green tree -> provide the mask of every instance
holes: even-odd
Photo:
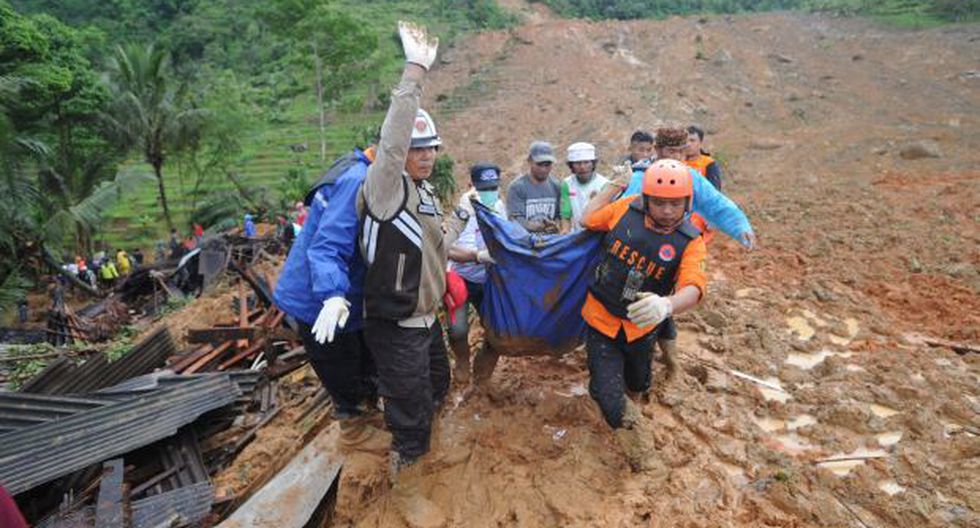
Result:
[[[361,81],[378,61],[378,35],[370,29],[366,23],[345,12],[341,7],[318,0],[272,0],[256,10],[275,33],[292,44],[288,62],[313,71],[314,94],[317,103],[320,144],[320,162],[326,163],[326,142],[327,106],[340,98],[342,90]]]
[[[166,51],[151,44],[145,47],[133,46],[117,48],[109,63],[110,83],[109,88],[112,99],[109,110],[104,116],[114,133],[117,143],[127,149],[138,150],[153,169],[157,182],[159,198],[168,229],[175,229],[168,203],[163,173],[163,168],[169,156],[194,143],[207,111],[187,105],[184,95],[175,85]]]

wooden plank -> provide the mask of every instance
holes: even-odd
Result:
[[[253,355],[266,346],[267,342],[267,338],[260,338],[254,345],[236,354],[219,365],[217,370],[222,371]]]
[[[124,498],[123,479],[124,467],[122,458],[117,458],[104,463],[96,508],[96,519],[95,526],[102,528],[124,528]]]
[[[183,374],[193,374],[200,370],[212,361],[218,358],[233,345],[233,341],[228,341],[203,356],[181,372]]]
[[[239,280],[238,285],[239,309],[239,326],[242,328],[249,328],[248,312],[247,299],[244,280]],[[248,347],[249,339],[238,339],[236,342],[236,347],[240,350]]]
[[[204,345],[190,352],[177,357],[171,358],[175,360],[169,364],[168,367],[175,372],[179,373],[201,357],[214,349],[213,345]]]
[[[194,329],[187,330],[187,342],[195,344],[204,343],[215,345],[231,340],[250,339],[254,338],[256,331],[254,327],[246,327],[237,326],[233,327],[217,327]]]
[[[221,524],[217,528],[240,528],[249,527],[302,528],[319,519],[328,519],[331,515],[334,504],[330,497],[335,497],[342,464],[333,453],[337,439],[336,429],[327,428],[322,431],[272,479]],[[282,504],[289,504],[285,509]]]

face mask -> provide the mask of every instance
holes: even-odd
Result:
[[[498,199],[498,190],[486,190],[484,191],[478,191],[478,195],[481,202],[485,205],[489,207],[494,207]]]

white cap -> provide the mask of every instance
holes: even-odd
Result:
[[[424,110],[419,107],[414,123],[412,131],[410,147],[415,148],[440,146],[442,142],[437,132],[434,122],[429,114]]]
[[[589,143],[579,142],[569,146],[567,150],[567,160],[569,163],[583,161],[595,161],[596,157],[595,146]]]

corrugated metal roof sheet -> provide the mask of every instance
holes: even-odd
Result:
[[[150,372],[164,365],[166,358],[177,352],[177,347],[168,329],[164,327],[154,333],[135,346],[133,350],[117,361],[109,362],[104,352],[97,354],[78,366],[69,361],[59,361],[45,369],[25,385],[21,392],[52,394],[81,394],[95,391]]]
[[[0,392],[0,435],[4,432],[47,422],[112,403],[111,400],[105,399],[57,396],[6,392]]]
[[[180,526],[193,524],[203,519],[209,514],[213,500],[213,488],[208,482],[201,482],[147,498],[132,502],[132,528],[154,528],[166,522],[175,514],[179,515],[181,519]]]
[[[193,421],[203,413],[232,403],[242,393],[226,374],[203,377],[124,401],[80,412],[55,421],[11,431],[0,435],[0,481],[11,493],[15,494],[87,466],[130,451],[175,434],[178,428]]]

